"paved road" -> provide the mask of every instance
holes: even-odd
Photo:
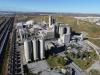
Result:
[[[95,69],[99,71],[100,71],[100,60],[96,61],[93,65],[92,63],[91,68],[90,66],[87,70],[88,73],[91,69]]]
[[[86,38],[93,39],[100,39],[99,37],[97,38],[90,37],[86,37]]]
[[[87,75],[86,72],[85,72],[80,68],[73,62],[72,63],[71,62],[69,66],[75,70],[75,75]]]
[[[100,47],[97,46],[91,42],[87,40],[85,42],[93,48],[95,48],[93,49],[97,51],[96,52],[100,57]]]

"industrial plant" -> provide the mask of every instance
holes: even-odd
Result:
[[[51,16],[49,16],[49,23],[42,23],[39,25],[40,24],[35,24],[34,21],[31,20],[24,23],[20,22],[22,23],[17,23],[16,26],[17,29],[20,37],[20,41],[24,44],[24,50],[25,62],[27,63],[39,60],[41,60],[45,59],[45,52],[47,49],[48,44],[44,44],[49,41],[49,43],[53,41],[55,42],[56,41],[59,46],[66,45],[68,45],[70,42],[71,33],[71,29],[70,26],[69,26],[65,24],[57,24],[55,18],[54,18]]]
[[[48,17],[48,21],[35,22],[34,20],[30,20],[18,22],[15,25],[15,27],[17,35],[16,43],[18,47],[19,50],[20,48],[22,65],[25,67],[27,64],[28,69],[34,74],[38,74],[40,71],[42,75],[51,75],[48,73],[52,73],[52,75],[64,75],[68,74],[69,75],[73,75],[74,71],[73,66],[70,66],[68,70],[68,68],[64,63],[71,61],[72,56],[77,58],[77,60],[79,56],[80,57],[85,60],[86,55],[80,56],[80,54],[82,54],[90,52],[90,53],[93,52],[93,49],[89,43],[85,39],[85,33],[83,32],[77,33],[72,31],[72,27],[68,24],[60,23],[57,21],[56,20],[55,16],[49,15]],[[57,60],[61,61],[62,62],[63,60],[63,65],[61,66],[61,64],[55,67],[53,67],[53,70],[51,70],[52,68],[48,66],[48,63],[50,64],[49,62],[51,61],[55,58],[57,58]],[[81,73],[77,71],[76,73]],[[88,57],[89,59],[92,57]],[[52,58],[53,55],[54,57],[54,58]],[[63,66],[65,67],[62,68],[62,66]],[[51,58],[49,58],[50,56],[51,56]],[[48,62],[48,59],[50,61]],[[58,68],[59,66],[60,68],[60,69]],[[78,69],[80,69],[79,66]],[[54,69],[57,68],[57,70]],[[53,62],[50,63],[52,64]],[[71,53],[71,57],[70,55]],[[56,61],[56,59],[54,60]],[[23,69],[25,69],[24,67]],[[76,68],[75,70],[77,70]],[[84,72],[83,74],[85,74]],[[62,73],[59,73],[60,72]]]
[[[100,75],[100,10],[98,10],[98,9],[100,5],[100,0],[90,0],[59,0],[57,1],[55,0],[7,0],[0,0],[0,75]]]

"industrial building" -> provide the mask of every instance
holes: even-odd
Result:
[[[33,72],[31,73],[35,73],[37,74],[41,72],[42,75],[48,75],[50,73],[55,75],[56,72],[57,75],[61,73],[58,72],[63,72],[60,74],[66,73],[71,73],[71,71],[69,71],[67,72],[66,69],[60,68],[61,71],[57,72],[59,71],[51,72],[54,70],[50,70],[48,65],[47,66],[47,61],[43,59],[45,59],[50,55],[56,55],[64,57],[66,57],[65,54],[65,48],[69,50],[67,51],[70,52],[77,54],[78,52],[77,48],[80,48],[81,50],[81,52],[88,51],[90,51],[91,50],[89,46],[85,43],[83,38],[83,36],[84,38],[83,33],[79,33],[73,32],[72,33],[71,28],[68,24],[58,23],[56,22],[55,18],[50,15],[48,18],[48,23],[44,22],[34,23],[35,22],[31,20],[24,22],[23,22],[16,24],[17,31],[19,34],[17,35],[21,37],[17,39],[20,40],[17,42],[21,42],[23,47],[20,49],[23,49],[23,53],[22,51],[23,56],[21,56],[25,59],[23,59],[25,63],[23,63],[23,65],[27,65],[28,69],[31,71]],[[50,71],[44,72],[47,70],[48,70]],[[74,46],[76,47],[73,47]]]
[[[70,43],[70,40],[71,36],[70,38],[71,34],[71,28],[67,25],[60,25],[59,27],[59,31],[60,39],[59,37],[58,42],[61,44],[65,44],[66,45]]]
[[[56,22],[55,18],[50,15],[48,19],[50,21],[47,23],[39,23],[35,24],[34,21],[30,20],[24,23],[19,23],[15,25],[17,25],[16,29],[17,27],[17,31],[19,34],[21,42],[24,43],[24,54],[26,63],[33,62],[39,60],[43,60],[45,57],[45,52],[49,43],[54,44],[50,42],[54,41],[52,42],[56,43],[61,46],[64,45],[68,45],[66,44],[70,43],[70,39],[71,31],[69,26],[65,24],[60,24],[56,23]],[[48,44],[45,42],[48,41]]]

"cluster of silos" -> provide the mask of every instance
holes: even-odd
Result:
[[[45,43],[43,38],[37,38],[39,39],[35,38],[30,41],[26,40],[24,42],[24,51],[26,63],[27,62],[39,60],[41,60],[45,58],[45,51],[44,46],[45,48]]]
[[[45,55],[44,51],[44,47],[45,43],[44,44],[44,39],[40,38],[38,39],[34,39],[32,40],[33,44],[33,57],[35,62],[35,60],[44,59],[46,57],[43,55]]]

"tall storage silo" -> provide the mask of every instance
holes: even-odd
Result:
[[[30,41],[26,40],[24,42],[24,49],[25,59],[27,63],[31,61],[31,53],[29,52],[31,52],[30,48],[31,50],[30,45]]]
[[[34,60],[37,60],[38,58],[38,50],[37,45],[38,47],[37,39],[33,39],[32,41],[33,45],[33,56]]]
[[[45,50],[44,49],[45,43],[43,38],[41,38],[40,40],[39,38],[40,44],[40,59],[46,58],[45,57]]]

